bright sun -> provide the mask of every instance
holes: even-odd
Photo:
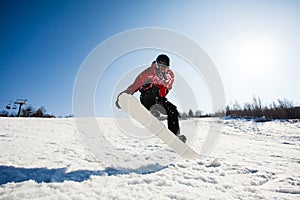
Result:
[[[276,64],[275,60],[277,59],[277,51],[274,44],[268,37],[264,37],[261,35],[255,34],[247,35],[246,37],[238,39],[235,42],[233,52],[231,52],[234,56],[235,62],[238,68],[240,68],[243,72],[253,74],[253,73],[260,74],[264,74],[271,70]]]

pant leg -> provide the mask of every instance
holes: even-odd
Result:
[[[140,100],[140,101],[145,108],[149,110],[150,110],[151,107],[156,104],[156,98],[158,95],[158,89],[157,87],[153,87],[145,91],[141,91]]]
[[[159,104],[163,106],[165,108],[167,116],[168,116],[168,129],[176,135],[180,135],[179,118],[178,120],[179,114],[179,113],[176,106],[170,102],[169,101],[165,101],[163,102],[159,102]]]
[[[179,118],[178,120],[179,114],[176,106],[170,102],[165,98],[160,99],[158,100],[157,98],[159,89],[157,87],[153,87],[145,91],[141,91],[140,101],[145,108],[149,110],[155,105],[157,104],[163,107],[163,109],[158,109],[158,111],[164,114],[167,114],[168,118],[168,129],[176,135],[180,135]]]

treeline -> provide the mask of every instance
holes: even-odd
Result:
[[[179,113],[179,118],[185,119],[190,118],[199,118],[210,117],[213,115],[209,114],[203,114],[203,111],[199,110],[198,110],[195,112],[192,111],[192,109],[188,109],[190,110],[186,113],[187,112]]]
[[[46,113],[46,109],[43,106],[37,109],[36,109],[31,106],[27,106],[29,107],[22,108],[20,116],[23,117],[31,117],[48,118],[53,118],[56,116],[51,115]],[[0,117],[17,117],[17,114],[14,112],[10,112],[6,110],[2,110],[1,112],[0,110]]]
[[[262,105],[262,102],[260,98],[253,97],[252,102],[250,103],[245,103],[243,107],[237,102],[236,102],[232,105],[226,107],[225,115],[228,116],[239,118],[243,117],[244,118],[259,118],[267,120],[278,119],[300,119],[300,107],[295,107],[292,101],[290,101],[286,99],[280,100],[282,99],[278,99],[277,102],[273,101],[270,105],[266,106],[267,105]]]

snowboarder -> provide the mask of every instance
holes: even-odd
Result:
[[[150,111],[155,117],[159,118],[160,114],[164,114],[167,115],[168,125],[168,129],[172,132],[184,142],[186,141],[186,137],[184,135],[180,135],[179,118],[178,120],[179,114],[176,106],[167,100],[166,96],[171,89],[174,81],[174,74],[169,68],[170,64],[170,60],[167,55],[161,54],[152,62],[151,66],[146,69],[137,76],[133,84],[130,85],[127,89],[120,93],[117,99],[116,104],[117,108],[120,108],[118,101],[119,96],[123,93],[127,93],[132,95],[139,90],[141,94],[140,97],[140,101],[144,107]]]

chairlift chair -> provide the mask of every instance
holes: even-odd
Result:
[[[11,108],[12,101],[10,100],[9,104],[6,105],[6,109],[8,110],[12,109]]]
[[[7,106],[6,104],[6,109],[9,110],[11,109],[11,105],[9,103]]]

